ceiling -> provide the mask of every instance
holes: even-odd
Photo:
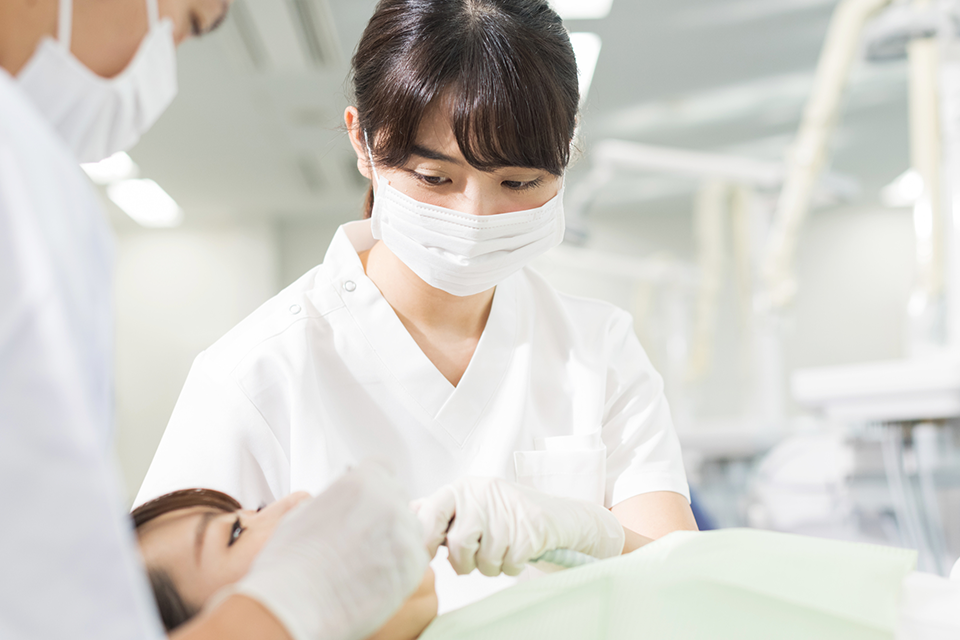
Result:
[[[187,224],[226,220],[350,218],[356,214],[365,184],[356,170],[356,160],[340,126],[349,91],[347,81],[349,57],[376,2],[372,0],[238,0],[229,19],[217,33],[181,47],[179,54],[181,92],[164,117],[131,153],[145,176],[157,180],[185,209]],[[570,31],[594,31],[602,37],[603,46],[582,117],[581,159],[571,173],[571,183],[583,176],[593,142],[605,138],[618,138],[653,144],[735,153],[762,159],[781,160],[798,122],[835,0],[614,0],[611,15],[601,20],[568,21]],[[835,139],[832,168],[859,180],[864,201],[875,201],[877,190],[907,166],[906,75],[904,63],[860,64],[856,69]],[[300,70],[256,62],[248,44],[250,24],[269,30],[286,6],[310,4],[321,13],[320,51],[311,65]],[[597,210],[639,215],[687,198],[696,185],[660,177],[621,176],[601,195]]]

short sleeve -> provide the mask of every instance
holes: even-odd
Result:
[[[663,388],[663,379],[653,367],[634,333],[632,319],[628,313],[618,309],[609,322],[606,342],[608,363],[602,437],[607,450],[607,476],[605,504],[611,507],[639,494],[660,491],[670,491],[681,494],[689,501],[690,497],[679,444]]]

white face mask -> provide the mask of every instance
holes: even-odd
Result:
[[[372,237],[382,240],[391,251],[427,284],[457,296],[468,296],[491,289],[534,259],[561,243],[565,227],[562,201],[563,191],[562,185],[556,196],[536,209],[489,215],[469,214],[420,202],[398,191],[377,174],[368,145],[368,151],[378,187],[375,195],[371,223]]]
[[[17,77],[18,82],[46,118],[62,136],[81,162],[95,162],[132,147],[153,124],[177,94],[176,59],[172,22],[167,19],[160,23],[156,0],[147,0],[149,30],[129,65],[116,77],[108,79],[96,75],[71,54],[72,0],[60,0],[57,41],[47,37],[42,40],[35,53]]]

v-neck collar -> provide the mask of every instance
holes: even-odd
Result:
[[[476,349],[458,385],[454,387],[423,352],[373,282],[365,274],[358,253],[368,250],[376,243],[370,232],[370,220],[346,223],[337,232],[326,254],[324,264],[347,309],[385,367],[412,399],[462,448],[473,431],[508,370],[515,345],[518,327],[516,275],[512,276],[496,287],[488,319]]]

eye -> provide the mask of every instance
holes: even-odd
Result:
[[[426,175],[414,171],[410,172],[420,181],[430,186],[439,186],[449,181],[446,177]]]
[[[228,542],[228,547],[233,545],[237,540],[245,529],[241,525],[239,516],[232,525]]]
[[[524,182],[520,181],[503,181],[501,184],[509,189],[519,191],[536,188],[542,184],[543,180],[540,176],[534,180]]]
[[[203,31],[201,23],[199,19],[195,13],[190,13],[190,19],[191,33],[193,37],[198,37],[202,35]]]

